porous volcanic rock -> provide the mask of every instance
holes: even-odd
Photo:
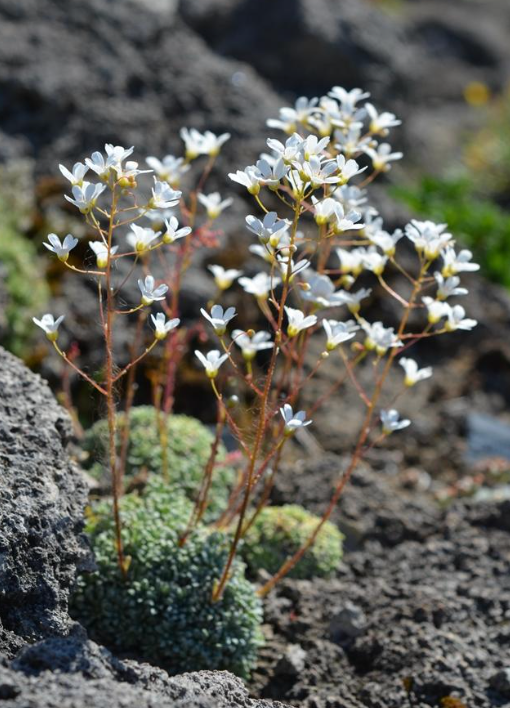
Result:
[[[262,652],[252,688],[258,695],[283,700],[303,708],[389,708],[443,706],[490,708],[508,706],[509,626],[510,601],[508,501],[478,504],[462,499],[443,509],[423,491],[406,492],[388,470],[375,472],[366,467],[360,470],[346,489],[333,518],[347,534],[345,558],[334,579],[283,580],[267,598],[265,606],[266,632],[270,640]],[[318,513],[327,505],[330,481],[344,464],[330,455],[296,470],[296,465],[283,468],[274,493],[277,503],[301,501]],[[301,671],[281,673],[281,665],[290,648],[298,645],[304,649]]]
[[[25,708],[33,706],[39,708],[75,708],[96,707],[143,708],[157,706],[163,708],[278,708],[281,704],[269,701],[251,699],[241,680],[226,672],[213,672],[205,671],[170,677],[161,669],[132,661],[120,661],[107,650],[88,640],[84,630],[77,626],[68,638],[52,638],[24,648],[10,665],[0,663],[0,699],[5,708]]]
[[[78,568],[82,568],[90,556],[81,534],[83,510],[86,500],[86,487],[77,469],[66,455],[65,448],[71,429],[67,413],[56,403],[48,386],[17,359],[0,348],[0,648],[0,652],[9,655],[19,647],[22,640],[32,642],[49,636],[66,634],[71,623],[67,611],[68,598]]]
[[[102,147],[104,142],[136,146],[140,154],[166,154],[170,148],[182,150],[177,131],[183,124],[222,132],[227,130],[234,135],[224,151],[232,164],[243,164],[259,150],[260,116],[273,114],[280,102],[266,84],[250,68],[235,61],[218,56],[172,12],[172,3],[131,0],[112,2],[96,0],[0,0],[0,87],[2,114],[0,121],[0,154],[2,158],[36,156],[38,172],[55,173],[58,160],[73,162]]]

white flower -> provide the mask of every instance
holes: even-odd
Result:
[[[264,245],[260,244],[253,244],[248,247],[249,252],[263,259],[269,263],[273,263],[275,258],[274,251],[268,244]]]
[[[434,299],[428,296],[422,297],[422,301],[425,305],[428,311],[428,322],[431,324],[435,324],[439,322],[442,318],[447,316],[449,312],[450,308],[448,304]]]
[[[159,340],[165,339],[168,333],[179,325],[181,319],[176,318],[166,321],[165,315],[162,313],[158,313],[155,317],[152,313],[151,318],[155,327],[155,338]]]
[[[352,159],[348,159],[342,154],[337,156],[336,161],[336,166],[340,176],[339,183],[342,185],[346,185],[348,181],[358,174],[359,174],[366,170],[366,167],[360,168],[358,163]]]
[[[174,190],[165,182],[158,181],[156,177],[154,177],[154,186],[152,189],[152,197],[148,205],[152,209],[165,209],[173,207],[178,204],[183,192]]]
[[[323,319],[322,324],[327,335],[326,351],[332,351],[340,344],[351,339],[355,336],[355,333],[359,328],[352,320],[345,323],[334,320]]]
[[[363,137],[361,132],[362,126],[357,124],[350,126],[345,132],[337,130],[335,131],[334,135],[336,142],[335,147],[343,153],[348,158],[361,152],[366,150],[371,145],[371,141],[369,137]]]
[[[435,260],[451,241],[453,237],[450,233],[445,233],[446,224],[437,224],[431,221],[423,221],[413,220],[406,226],[405,231],[407,237],[413,242],[418,253],[423,252],[426,258],[430,260]]]
[[[472,329],[477,325],[477,321],[473,319],[465,318],[465,309],[460,305],[456,305],[452,307],[448,306],[447,319],[445,323],[445,329],[448,331],[454,331],[458,329],[465,330],[467,331]]]
[[[131,155],[134,149],[133,147],[126,149],[121,146],[115,146],[109,143],[105,144],[106,159],[99,151],[95,151],[90,158],[86,158],[85,162],[89,169],[93,171],[102,179],[107,179],[111,169],[118,171],[122,171],[122,161]]]
[[[140,209],[140,216],[144,216],[152,223],[154,230],[160,230],[164,225],[166,220],[169,220],[173,215],[173,209],[151,209],[153,210]]]
[[[57,235],[53,233],[49,233],[47,238],[50,243],[42,243],[46,248],[56,254],[59,260],[65,263],[68,259],[69,253],[78,243],[78,239],[74,238],[70,233],[65,237],[62,243]]]
[[[53,342],[57,340],[58,336],[58,329],[65,316],[63,315],[59,317],[55,320],[53,314],[44,314],[40,321],[34,317],[32,318],[34,323],[41,328],[45,332],[48,339]]]
[[[345,211],[359,211],[361,207],[366,204],[367,200],[366,194],[366,190],[363,190],[355,186],[341,185],[334,193],[333,198],[340,202],[344,208]]]
[[[108,160],[112,166],[116,167],[120,165],[124,160],[132,154],[134,150],[133,146],[127,149],[121,146],[114,146],[113,144],[105,143],[105,151],[107,155]]]
[[[218,288],[223,291],[231,287],[235,279],[242,275],[243,271],[235,269],[226,269],[219,265],[211,265],[207,267],[212,273]]]
[[[335,292],[335,288],[330,278],[326,275],[319,274],[312,272],[306,274],[305,278],[308,285],[308,289],[302,291],[301,295],[304,300],[312,302],[321,307],[331,307],[344,304],[343,292]]]
[[[276,276],[269,275],[262,272],[256,275],[252,278],[244,277],[239,278],[239,283],[247,293],[255,295],[258,298],[267,298],[270,292],[281,283],[281,279]]]
[[[365,252],[363,256],[363,264],[366,269],[374,273],[375,275],[380,276],[384,271],[386,264],[388,260],[388,256],[380,254],[374,247],[369,247]]]
[[[277,246],[281,237],[290,228],[290,223],[286,220],[279,220],[276,212],[269,212],[264,217],[262,221],[252,215],[247,216],[245,220],[249,230],[259,237],[260,241],[264,244],[270,243],[273,247]]]
[[[138,282],[138,286],[141,292],[141,301],[143,305],[148,306],[152,304],[155,301],[164,299],[169,287],[165,284],[162,284],[155,288],[155,278],[151,275],[147,275],[145,280],[139,279]]]
[[[102,155],[99,151],[95,151],[90,158],[86,158],[85,161],[87,167],[97,174],[101,179],[107,179],[109,174],[112,167],[112,163]]]
[[[438,289],[435,297],[439,300],[445,300],[451,296],[459,296],[467,294],[468,290],[462,287],[458,287],[460,283],[460,278],[457,276],[451,276],[445,279],[442,274],[437,271],[434,276],[438,285]]]
[[[162,241],[166,244],[172,244],[177,240],[181,238],[185,237],[190,234],[192,230],[191,227],[183,227],[179,228],[178,219],[174,216],[170,216],[170,218],[165,221],[165,230],[163,233]]]
[[[219,193],[215,192],[208,195],[202,194],[198,194],[198,199],[202,205],[206,208],[209,219],[213,220],[219,217],[223,211],[233,203],[233,198],[228,198],[222,201]]]
[[[201,148],[201,154],[205,154],[211,156],[217,156],[219,153],[221,148],[231,137],[230,133],[224,133],[218,136],[210,131],[206,131],[203,136]]]
[[[393,409],[382,410],[380,415],[383,433],[390,434],[395,431],[403,429],[407,427],[411,424],[411,421],[407,419],[400,419],[400,416],[397,410]]]
[[[89,246],[94,252],[96,256],[96,260],[98,268],[106,268],[108,263],[108,249],[103,241],[93,241],[89,242]],[[113,255],[117,252],[119,246],[115,246],[110,249],[110,254]]]
[[[260,191],[260,183],[263,179],[263,176],[260,171],[254,164],[246,167],[244,171],[238,170],[234,173],[229,173],[228,175],[231,180],[245,186],[250,194],[257,195]]]
[[[219,154],[221,147],[230,137],[230,133],[225,133],[218,136],[210,131],[206,131],[202,134],[197,130],[193,128],[189,129],[181,128],[180,135],[185,144],[186,159],[191,160],[201,155],[217,156]]]
[[[221,355],[218,350],[210,350],[205,357],[199,350],[195,350],[195,354],[204,367],[207,375],[210,379],[214,379],[217,375],[220,367],[224,361],[228,358],[227,354]]]
[[[74,164],[71,173],[64,165],[60,164],[59,168],[63,176],[70,182],[72,186],[80,186],[83,184],[84,176],[88,171],[88,167],[80,162]]]
[[[259,182],[262,186],[266,186],[271,189],[275,189],[279,186],[280,182],[288,172],[290,168],[285,163],[282,158],[275,161],[273,165],[269,164],[266,158],[262,158],[256,162],[256,167],[260,174]]]
[[[137,252],[142,253],[150,249],[152,242],[160,236],[161,232],[155,232],[152,228],[141,227],[135,224],[131,225],[131,232],[127,234],[126,239],[130,246]]]
[[[447,246],[441,253],[443,260],[442,276],[446,277],[453,276],[461,272],[473,272],[479,270],[480,268],[479,264],[473,263],[471,261],[473,255],[470,250],[464,249],[457,254],[452,246]]]
[[[328,96],[340,102],[342,110],[348,111],[352,112],[355,108],[360,100],[370,97],[370,93],[366,92],[359,88],[355,88],[349,91],[339,86],[335,86],[328,92]]]
[[[200,312],[212,325],[216,334],[222,337],[225,333],[228,322],[236,316],[236,312],[235,307],[230,307],[225,310],[219,305],[213,305],[210,315],[205,309],[201,308]]]
[[[378,233],[383,230],[383,220],[376,209],[372,206],[368,206],[365,210],[365,226],[363,231],[363,235],[370,239]]]
[[[120,165],[114,165],[113,168],[115,170],[119,184],[123,187],[134,186],[133,180],[140,174],[147,174],[153,171],[151,170],[142,170],[138,169],[138,162],[134,161],[127,161],[125,166]]]
[[[344,209],[341,203],[335,201],[331,221],[335,234],[340,234],[346,231],[363,229],[364,225],[363,223],[357,223],[361,218],[361,214],[355,211],[352,211],[345,215]]]
[[[306,316],[301,310],[295,309],[284,305],[284,308],[288,318],[287,335],[291,338],[297,335],[301,331],[313,326],[317,323],[317,317],[313,315]]]
[[[267,119],[266,124],[270,127],[280,129],[288,133],[293,133],[296,129],[299,123],[306,123],[308,116],[317,104],[317,98],[309,99],[305,97],[299,97],[296,101],[294,107],[282,107],[279,112],[279,119]]]
[[[299,171],[295,169],[291,169],[287,176],[290,186],[292,190],[292,193],[295,198],[300,198],[304,195],[305,187],[305,183],[301,177]]]
[[[190,169],[190,165],[184,163],[184,158],[177,158],[172,155],[167,155],[161,160],[152,156],[148,156],[146,159],[147,164],[153,169],[159,179],[170,184],[173,188],[177,188],[180,184],[183,175]]]
[[[310,182],[313,189],[316,189],[321,186],[327,184],[335,184],[339,182],[341,178],[336,172],[336,165],[335,160],[323,163],[318,156],[312,155],[309,160],[303,162],[302,165],[296,165],[300,172],[300,176],[306,181]]]
[[[370,103],[366,103],[365,108],[370,119],[369,130],[372,134],[379,135],[386,137],[388,134],[390,128],[401,125],[402,121],[397,119],[393,113],[387,112],[378,113],[375,107]]]
[[[364,266],[364,262],[363,258],[366,250],[361,248],[349,250],[340,248],[336,248],[335,251],[339,259],[342,271],[345,273],[352,273],[356,276],[362,272]]]
[[[384,172],[391,170],[391,162],[399,160],[403,157],[403,152],[398,152],[392,153],[390,144],[383,143],[378,145],[376,149],[369,147],[365,147],[364,151],[371,159],[374,170]]]
[[[284,161],[284,163],[289,164],[293,163],[298,157],[301,154],[304,140],[299,134],[295,133],[290,137],[288,138],[284,144],[275,139],[268,139],[267,142],[268,147],[275,152],[278,157]]]
[[[292,408],[289,404],[285,404],[280,410],[282,416],[285,424],[285,435],[291,435],[299,428],[303,428],[311,424],[311,420],[306,420],[306,411],[299,411],[295,415]]]
[[[309,260],[303,259],[294,264],[293,258],[284,257],[280,254],[276,254],[278,266],[284,279],[288,278],[288,282],[291,282],[295,276],[310,267],[311,263]]]
[[[237,329],[232,332],[232,339],[242,351],[243,358],[247,361],[253,360],[257,352],[268,349],[272,349],[274,345],[270,333],[263,331],[256,332],[250,337],[247,333],[242,330]]]
[[[313,156],[320,156],[324,152],[330,141],[330,137],[325,137],[320,139],[315,135],[312,134],[306,137],[302,144],[301,149],[305,160],[309,160]]]
[[[371,235],[367,235],[370,241],[381,249],[386,256],[391,257],[395,254],[397,242],[402,238],[403,234],[402,229],[396,229],[392,235],[382,229]]]
[[[365,299],[367,297],[371,294],[372,290],[370,289],[361,288],[359,291],[355,292],[342,291],[342,300],[347,306],[350,312],[354,314],[359,312],[361,300]]]
[[[331,218],[334,212],[335,204],[335,200],[331,198],[327,198],[319,200],[314,196],[312,196],[312,203],[314,207],[315,215],[315,222],[319,225],[327,224]]]
[[[382,322],[376,322],[371,324],[365,321],[362,322],[362,327],[366,334],[365,347],[370,350],[375,350],[379,356],[383,356],[389,348],[392,348],[402,346],[402,342],[400,341],[395,333],[393,328],[387,328],[383,326]]]
[[[92,184],[84,181],[81,185],[74,185],[72,188],[72,192],[74,199],[65,194],[65,199],[77,207],[81,213],[86,214],[90,212],[94,207],[98,198],[105,189],[107,185],[97,184]]]
[[[404,369],[405,375],[405,385],[410,387],[421,381],[431,377],[433,372],[432,367],[427,367],[422,369],[418,369],[418,365],[414,359],[402,357],[400,358],[398,363]]]

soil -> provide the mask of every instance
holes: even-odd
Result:
[[[401,476],[392,475],[389,467],[376,472],[365,467],[355,476],[333,518],[347,535],[344,561],[334,578],[306,581],[284,580],[266,600],[265,629],[267,641],[251,686],[254,695],[280,700],[304,708],[392,708],[436,706],[467,708],[510,705],[510,545],[510,502],[486,505],[461,500],[442,509],[428,493],[406,489]],[[273,495],[274,503],[298,502],[317,512],[324,507],[331,486],[345,461],[334,456],[290,466],[282,473]]]
[[[251,688],[254,695],[276,699],[304,708],[426,708],[464,708],[510,706],[510,503],[508,499],[510,363],[507,343],[509,300],[505,292],[473,277],[466,307],[481,323],[474,331],[426,342],[413,353],[422,366],[434,365],[434,378],[419,384],[398,401],[398,408],[413,424],[370,452],[350,482],[332,518],[346,535],[343,564],[333,579],[285,580],[266,598],[265,630],[267,638]],[[318,515],[325,509],[335,482],[347,465],[363,410],[356,391],[348,385],[321,410],[277,478],[271,503],[299,503]],[[329,362],[308,392],[309,400],[316,400],[338,376],[338,363]],[[402,387],[402,373],[396,370],[388,381],[386,405]],[[368,387],[372,375],[370,364],[359,375]],[[487,416],[485,426],[478,429],[480,414]]]

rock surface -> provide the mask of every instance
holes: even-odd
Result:
[[[28,155],[37,157],[39,171],[57,175],[58,160],[75,162],[107,142],[135,146],[141,155],[167,153],[170,148],[181,150],[178,130],[183,123],[220,132],[229,130],[235,137],[225,151],[233,163],[243,161],[261,147],[255,144],[260,133],[260,116],[274,113],[279,103],[272,91],[249,67],[216,55],[172,11],[172,3],[151,3],[132,0],[121,2],[49,0],[0,0],[0,92],[2,96],[0,128],[0,155],[3,159]]]
[[[0,349],[0,646],[0,652],[9,655],[25,640],[30,642],[50,636],[66,634],[70,625],[66,604],[78,569],[83,567],[90,555],[80,534],[87,491],[80,475],[65,453],[65,446],[71,430],[67,415],[56,403],[48,386],[13,356]]]
[[[201,672],[171,678],[162,670],[132,661],[119,661],[108,650],[89,641],[84,630],[68,616],[68,600],[77,572],[93,566],[90,553],[81,534],[83,514],[87,493],[84,479],[67,455],[66,445],[71,433],[70,422],[64,410],[58,406],[48,386],[13,356],[0,349],[0,702],[7,708],[65,708],[106,707],[139,708],[156,706],[178,708],[261,708],[272,703],[250,699],[242,682],[226,672]]]
[[[457,143],[460,130],[479,118],[465,108],[463,92],[472,81],[482,81],[496,91],[502,90],[510,69],[510,53],[505,28],[510,12],[507,0],[470,0],[468,13],[465,0],[452,0],[446,8],[439,0],[403,4],[399,11],[389,12],[385,4],[361,0],[230,0],[126,0],[122,2],[47,0],[0,0],[0,89],[1,95],[0,156],[4,159],[26,156],[37,157],[39,172],[55,173],[56,160],[76,161],[106,141],[134,145],[155,155],[176,147],[178,128],[184,123],[200,128],[232,132],[234,138],[224,151],[231,164],[245,164],[261,150],[267,116],[275,115],[281,102],[277,92],[288,96],[326,92],[332,85],[361,86],[371,91],[376,102],[398,111],[406,119],[402,142],[422,165],[442,164]]]
[[[24,649],[10,666],[0,665],[0,700],[5,708],[25,708],[33,706],[39,708],[79,708],[91,706],[95,708],[140,708],[160,706],[165,708],[276,708],[280,705],[269,701],[250,699],[242,681],[226,672],[201,672],[186,674],[170,678],[164,671],[151,666],[130,661],[119,661],[105,649],[88,640],[84,631],[77,628],[70,637],[49,639]]]
[[[470,501],[457,502],[445,509],[431,503],[425,493],[406,492],[389,473],[361,470],[343,496],[334,517],[348,536],[347,550],[336,578],[308,581],[284,580],[266,600],[266,632],[270,640],[263,651],[253,686],[258,695],[283,700],[303,708],[389,708],[443,706],[490,708],[509,706],[510,579],[508,575],[509,549],[508,502],[479,505]],[[330,455],[320,465],[309,463],[301,469],[291,466],[282,473],[275,492],[278,503],[308,502],[315,512],[327,504],[329,478],[343,466]],[[278,667],[295,644],[307,649],[300,672],[288,672],[283,679]]]

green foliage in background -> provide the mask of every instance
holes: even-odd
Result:
[[[482,127],[467,136],[463,147],[464,159],[457,176],[424,176],[415,185],[394,187],[393,194],[407,204],[415,214],[440,222],[448,222],[449,229],[459,241],[460,245],[472,249],[476,260],[481,264],[483,275],[510,288],[510,91],[489,102],[488,88],[480,85],[475,88],[484,99],[479,110],[485,111]]]
[[[426,176],[416,186],[392,188],[393,195],[406,203],[414,213],[435,221],[448,224],[449,230],[459,241],[461,245],[473,251],[476,261],[481,264],[483,275],[510,288],[510,213],[488,198],[478,194],[471,178],[463,177],[450,179]]]
[[[9,207],[5,199],[0,196],[0,284],[0,295],[6,333],[2,341],[3,346],[22,358],[28,354],[35,335],[35,330],[32,320],[32,316],[40,316],[49,298],[49,291],[44,272],[38,259],[36,248],[32,242],[23,236],[18,226],[19,215]]]
[[[167,448],[169,477],[164,484],[168,494],[173,495],[177,489],[190,499],[194,499],[201,482],[204,470],[208,460],[214,436],[199,420],[183,415],[172,415],[168,418],[167,435]],[[161,448],[156,409],[151,406],[141,406],[130,409],[130,429],[126,468],[126,482],[141,473],[148,473],[147,494],[153,487],[160,488],[156,480],[151,480],[151,475],[161,476]],[[99,420],[87,431],[82,445],[89,454],[87,465],[94,477],[108,481],[108,465],[107,461],[108,439],[108,426],[106,420]],[[227,454],[224,446],[220,445],[217,461],[213,474],[207,518],[222,511],[227,503],[230,488],[234,480],[234,470],[225,462]],[[119,430],[125,423],[125,414],[121,413],[117,417]]]
[[[190,501],[175,495],[169,504],[169,495],[158,496],[154,492],[149,499],[130,494],[121,499],[124,551],[130,562],[126,581],[122,577],[117,563],[111,507],[110,503],[100,502],[92,508],[86,530],[94,550],[98,571],[79,577],[73,600],[73,616],[85,625],[92,638],[117,651],[130,654],[163,667],[173,674],[196,670],[228,670],[246,679],[256,662],[257,651],[262,642],[261,630],[262,608],[251,583],[245,579],[243,563],[235,560],[231,578],[221,599],[213,604],[211,598],[215,582],[220,578],[228,552],[228,540],[220,533],[209,534],[203,529],[196,530],[181,549],[178,544],[179,534],[189,517]]]
[[[287,558],[295,553],[308,539],[320,521],[319,517],[308,512],[299,505],[270,506],[262,510],[246,535],[243,547],[243,556],[252,572],[262,569],[272,574],[276,573]],[[333,523],[327,521],[319,533],[315,542],[287,576],[306,580],[315,577],[328,577],[336,571],[342,558],[342,545],[343,535]]]
[[[487,107],[487,116],[483,127],[477,131],[468,139],[464,152],[464,160],[466,166],[479,186],[484,192],[497,198],[502,197],[509,204],[510,198],[510,88],[506,93],[495,99]]]

